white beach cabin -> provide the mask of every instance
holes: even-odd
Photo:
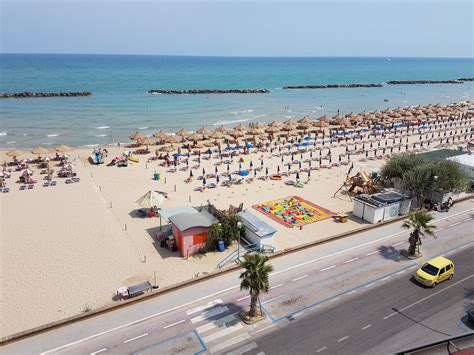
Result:
[[[238,213],[238,216],[241,218],[242,224],[245,228],[245,236],[248,241],[256,246],[269,247],[275,248],[273,237],[276,232],[274,228],[246,210],[245,210]]]

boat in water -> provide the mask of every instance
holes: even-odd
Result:
[[[104,154],[102,150],[97,148],[93,150],[90,156],[91,163],[96,165],[104,163]]]

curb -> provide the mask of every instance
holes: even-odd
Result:
[[[222,269],[213,271],[205,275],[192,279],[158,289],[131,299],[120,301],[120,303],[115,303],[100,307],[89,312],[76,315],[40,326],[6,336],[0,338],[0,345],[2,346],[22,339],[40,334],[63,326],[108,313],[117,309],[147,300],[151,298],[175,291],[191,285],[205,281],[235,271],[241,267],[237,264]],[[406,218],[406,216],[399,216],[388,221],[359,228],[331,236],[315,241],[278,251],[269,256],[269,259],[277,258],[322,244],[349,237],[355,234],[379,228],[383,226],[398,222]],[[455,203],[463,202],[474,198],[471,194],[455,200]]]

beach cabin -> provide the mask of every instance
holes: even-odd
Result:
[[[242,224],[245,228],[245,237],[250,243],[261,246],[266,246],[274,248],[274,242],[273,238],[277,230],[246,210],[245,210],[238,213],[238,216],[241,218]]]
[[[160,215],[168,219],[172,226],[172,233],[176,240],[178,249],[183,257],[187,257],[196,254],[202,246],[204,246],[207,240],[210,227],[214,224],[218,223],[218,220],[204,208],[200,211],[190,206],[185,206],[185,207],[169,209],[164,209],[160,210]]]

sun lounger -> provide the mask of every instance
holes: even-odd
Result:
[[[11,190],[7,187],[3,187],[5,188],[0,188],[0,192],[3,193],[7,193]]]

